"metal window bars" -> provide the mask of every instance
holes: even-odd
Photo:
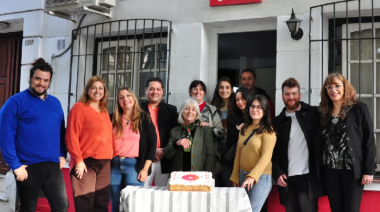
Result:
[[[128,20],[120,20],[98,23],[78,28],[72,31],[72,37],[73,47],[71,50],[67,113],[76,101],[78,101],[83,92],[87,80],[94,75],[101,75],[109,92],[109,108],[115,108],[115,96],[117,91],[120,86],[127,85],[132,88],[138,97],[142,98],[138,91],[141,85],[145,85],[145,81],[142,81],[142,73],[150,73],[146,75],[150,77],[155,75],[160,78],[164,82],[165,100],[167,103],[168,99],[170,68],[170,60],[171,38],[170,34],[172,27],[172,21],[151,19],[132,19]],[[149,51],[154,58],[153,61],[158,61],[157,55],[165,55],[164,60],[154,64],[154,66],[141,67],[141,59],[147,46],[151,47]],[[156,46],[162,48],[154,48]],[[167,74],[160,74],[163,72]]]
[[[316,87],[317,83],[315,78],[320,72],[320,86],[321,88],[327,74],[341,72],[350,82],[355,81],[359,101],[368,101],[371,97],[372,103],[368,105],[371,111],[374,124],[375,137],[380,131],[380,127],[379,120],[376,115],[376,109],[379,109],[380,99],[380,87],[375,84],[380,75],[380,70],[379,66],[376,73],[376,65],[380,66],[380,48],[375,50],[375,43],[380,42],[380,29],[377,37],[375,33],[376,26],[380,21],[380,8],[374,8],[374,0],[349,0],[347,1],[339,1],[310,7],[309,32],[309,104],[311,101],[312,86]],[[353,76],[350,67],[350,63],[354,60],[350,57],[350,50],[355,42],[358,47],[356,54],[359,56],[354,61],[357,66],[357,78]],[[367,59],[363,57],[363,42],[371,42],[370,54]],[[371,36],[362,36],[365,29],[372,30]],[[313,16],[321,19],[320,25],[313,23]],[[372,85],[371,91],[364,93],[363,88],[368,85]],[[350,37],[351,32],[358,32],[358,37]],[[367,66],[363,67],[364,64],[372,65],[372,70]],[[369,73],[371,74],[372,78],[364,75]],[[380,155],[378,152],[377,161],[379,161]],[[349,30],[349,26],[353,26],[351,31]],[[336,67],[342,67],[341,71]],[[314,54],[319,51],[321,53]],[[376,138],[380,138],[379,134]]]

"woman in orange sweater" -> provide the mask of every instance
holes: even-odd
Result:
[[[74,198],[75,208],[76,212],[100,211],[108,212],[108,208],[110,191],[110,160],[113,154],[112,135],[112,126],[106,109],[107,103],[107,90],[104,82],[102,78],[98,76],[93,76],[88,80],[80,100],[74,105],[69,114],[66,135],[66,141],[67,149],[71,156],[69,165],[72,172],[70,172]]]

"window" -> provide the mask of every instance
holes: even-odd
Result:
[[[380,23],[374,23],[374,29],[372,29],[372,24],[366,24],[361,24],[361,42],[358,40],[348,40],[348,49],[346,49],[346,45],[343,41],[342,50],[342,64],[343,70],[347,70],[347,72],[343,71],[343,73],[351,83],[357,92],[361,102],[366,103],[368,107],[373,121],[376,141],[377,155],[376,160],[379,164],[380,158],[380,83],[380,39],[365,39],[368,38],[372,38],[373,32],[376,37],[380,37]],[[357,24],[344,24],[342,27],[342,38],[346,38],[346,30],[348,30],[348,38],[360,38],[359,25]],[[359,78],[359,67],[361,74]],[[379,167],[376,171],[380,171]]]
[[[109,95],[107,103],[107,109],[109,113],[113,113],[115,107],[117,91],[121,86],[127,86],[132,89],[139,100],[146,100],[145,93],[145,82],[151,77],[159,77],[163,82],[164,89],[166,85],[168,54],[168,47],[166,42],[166,38],[162,39],[158,38],[148,39],[139,39],[136,43],[134,39],[127,40],[98,42],[98,54],[100,54],[101,58],[97,63],[97,74],[101,76],[105,82],[108,89]]]

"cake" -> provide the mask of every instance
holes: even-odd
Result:
[[[204,172],[200,171],[198,172],[172,172],[170,176],[169,185],[169,190],[172,191],[200,191],[207,192],[211,191],[212,186],[213,182],[212,177],[212,173],[210,172]]]

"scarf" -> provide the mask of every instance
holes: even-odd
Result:
[[[199,125],[200,127],[200,120],[197,120],[192,123],[193,124],[187,125],[185,125],[185,123],[181,125],[182,129],[181,138],[186,138],[190,140],[190,145],[188,149],[184,149],[184,152],[190,152],[193,142],[193,138],[191,134],[191,131],[195,130]]]

